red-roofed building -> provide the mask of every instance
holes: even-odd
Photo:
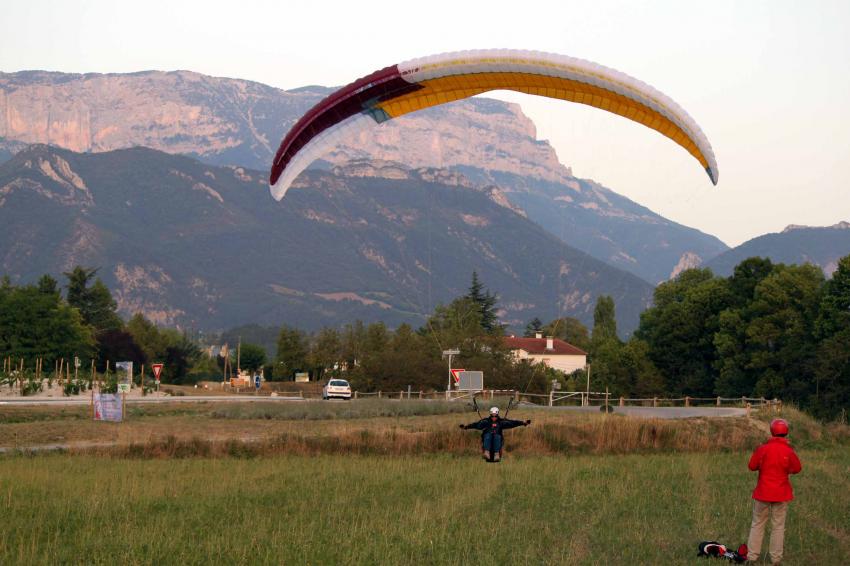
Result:
[[[562,340],[549,337],[545,338],[538,332],[534,338],[515,337],[513,336],[504,338],[506,344],[518,360],[529,360],[532,364],[543,363],[550,367],[567,373],[571,373],[586,366],[587,360],[587,353],[579,348]]]

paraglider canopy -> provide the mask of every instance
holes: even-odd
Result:
[[[543,52],[498,49],[454,52],[415,59],[379,70],[334,92],[307,112],[284,137],[274,159],[270,175],[271,193],[279,201],[297,176],[315,160],[330,150],[347,135],[408,113],[494,90],[510,90],[588,105],[622,116],[659,132],[685,149],[701,164],[714,184],[718,183],[719,173],[711,145],[696,122],[674,101],[649,85],[616,70],[581,59]]]

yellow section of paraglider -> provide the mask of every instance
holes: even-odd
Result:
[[[693,134],[686,131],[659,112],[637,101],[607,89],[575,80],[539,74],[512,72],[480,72],[476,73],[452,75],[426,80],[419,83],[423,88],[409,94],[382,102],[378,106],[390,116],[395,117],[426,108],[466,98],[494,90],[509,90],[588,105],[625,117],[657,131],[683,147],[701,163],[704,168],[709,168],[709,161],[692,140]]]

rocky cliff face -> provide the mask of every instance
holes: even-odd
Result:
[[[0,137],[20,142],[50,144],[81,152],[96,152],[136,146],[146,146],[170,152],[210,156],[240,155],[247,165],[256,165],[261,160],[268,162],[279,140],[279,136],[270,137],[270,131],[281,132],[320,97],[316,93],[291,94],[254,82],[210,77],[186,71],[107,75],[95,74],[77,75],[41,72],[25,72],[0,75]]]
[[[474,98],[412,114],[385,123],[371,130],[362,132],[324,159],[339,163],[358,158],[390,160],[414,167],[461,168],[470,167],[479,169],[511,172],[519,176],[530,177],[556,182],[568,182],[572,177],[570,169],[560,163],[554,150],[547,142],[537,141],[535,125],[522,112],[518,105],[482,98]]]
[[[211,77],[187,71],[107,75],[95,74],[77,75],[41,72],[0,74],[0,138],[26,143],[50,144],[80,152],[98,152],[137,146],[149,147],[167,152],[188,154],[218,162],[228,162],[263,170],[269,167],[276,148],[290,126],[326,93],[321,89],[300,89],[289,92],[249,81]],[[392,121],[350,140],[326,159],[336,164],[360,157],[402,162],[411,167],[437,167],[468,166],[501,170],[552,180],[565,180],[571,172],[560,164],[551,146],[537,141],[535,127],[516,105],[485,99],[471,99]]]

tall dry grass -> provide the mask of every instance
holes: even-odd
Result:
[[[700,453],[738,452],[752,449],[768,438],[768,415],[761,418],[700,418],[675,420],[596,415],[579,415],[568,418],[551,419],[506,432],[506,452],[526,456],[544,456],[574,454],[620,454],[677,452]],[[289,455],[312,456],[327,454],[402,456],[437,453],[459,455],[475,453],[480,447],[480,434],[476,431],[460,431],[449,421],[445,427],[403,427],[389,422],[381,426],[368,428],[351,425],[325,428],[319,435],[307,428],[256,441],[188,439],[171,436],[122,446],[85,449],[81,451],[124,457],[147,458],[166,458]],[[792,422],[791,443],[800,449],[847,444],[850,440],[845,427],[825,426],[797,411],[789,410],[783,415]]]
[[[215,408],[209,414],[214,418],[222,419],[311,420],[357,419],[368,418],[428,416],[433,415],[470,413],[469,407],[462,402],[418,400],[362,399],[364,400],[318,402],[230,404]]]

